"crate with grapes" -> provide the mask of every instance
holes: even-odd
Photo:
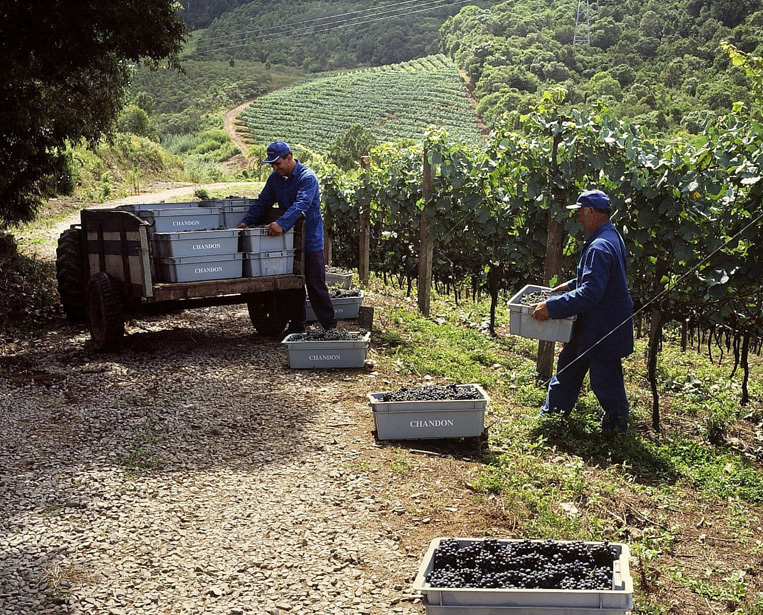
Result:
[[[451,538],[436,538],[432,542],[417,574],[413,588],[422,593],[427,615],[497,615],[521,612],[527,615],[561,615],[573,612],[577,615],[622,615],[632,608],[633,583],[629,571],[629,550],[626,544],[576,541]]]

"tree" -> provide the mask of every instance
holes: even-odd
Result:
[[[37,0],[33,2],[1,2],[0,8],[0,82],[0,143],[0,229],[19,222],[32,220],[42,198],[55,194],[66,178],[66,166],[63,152],[67,143],[83,140],[93,143],[109,132],[123,107],[126,88],[134,65],[142,60],[154,67],[166,60],[168,66],[179,67],[177,57],[185,38],[185,28],[178,13],[179,5],[172,0],[127,0],[116,2],[109,0]]]
[[[340,168],[347,170],[351,170],[357,167],[362,157],[368,155],[371,149],[377,145],[377,140],[371,132],[363,126],[359,124],[354,124],[346,131],[337,137],[333,143],[330,150],[329,159]]]
[[[117,122],[119,132],[129,133],[150,138],[156,138],[155,132],[152,128],[149,116],[144,109],[134,104],[129,104],[122,112]]]

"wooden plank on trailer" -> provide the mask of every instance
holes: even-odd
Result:
[[[164,301],[184,299],[209,297],[223,295],[252,293],[279,290],[300,289],[304,284],[303,277],[290,274],[272,276],[253,277],[178,283],[163,283],[155,284],[153,288],[153,301]]]

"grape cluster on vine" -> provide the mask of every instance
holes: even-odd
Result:
[[[613,562],[619,558],[616,546],[605,543],[586,544],[580,541],[562,542],[549,540],[539,541],[526,540],[509,542],[492,539],[471,542],[461,547],[456,539],[449,539],[441,542],[434,552],[432,568],[425,578],[431,587],[472,588],[544,589],[611,590],[613,581]]]

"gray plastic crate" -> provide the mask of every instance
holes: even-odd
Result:
[[[150,233],[169,233],[183,231],[218,229],[221,225],[221,217],[219,208],[213,207],[187,207],[183,208],[170,208],[138,210],[134,213],[148,222]]]
[[[539,321],[532,317],[533,307],[522,305],[521,299],[525,294],[550,289],[549,287],[533,285],[527,285],[510,299],[508,306],[510,310],[510,333],[519,336],[547,341],[567,342],[571,339],[573,323],[577,316],[561,319],[550,319],[546,321]]]
[[[489,398],[483,389],[477,384],[457,385],[457,388],[475,387],[481,395],[481,399],[471,400],[405,401],[382,402],[383,393],[372,393],[368,395],[373,414],[378,440],[431,439],[480,436],[484,431],[484,416]]]
[[[426,600],[422,600],[426,615],[625,615],[627,611],[620,609],[581,608],[567,607],[527,607],[473,606],[453,606],[433,605]]]
[[[294,239],[294,228],[284,232],[278,236],[269,236],[267,227],[262,226],[246,228],[241,230],[239,251],[249,253],[267,252],[279,250],[289,250],[293,249]]]
[[[221,230],[193,231],[174,233],[154,233],[152,237],[153,255],[159,257],[202,256],[220,254],[229,254],[237,252],[239,231],[235,229]]]
[[[619,558],[613,564],[613,581],[611,590],[502,589],[472,588],[431,588],[424,577],[432,570],[434,552],[441,542],[449,539],[442,537],[433,539],[421,564],[414,582],[414,589],[423,595],[428,615],[500,615],[511,613],[527,615],[623,615],[633,607],[633,583],[629,568],[629,547],[621,543],[609,543],[618,549]],[[483,540],[472,538],[456,538],[460,546]],[[502,540],[499,542],[518,542],[515,540]]]
[[[282,250],[278,251],[255,253],[244,253],[243,274],[244,277],[256,277],[292,273],[295,250]]]
[[[356,297],[339,297],[331,299],[336,319],[354,319],[358,318],[359,310],[364,298],[364,293],[360,290],[360,295]],[[317,321],[317,318],[308,298],[306,301],[306,322]]]
[[[361,340],[304,341],[295,339],[300,334],[290,334],[281,342],[286,345],[288,350],[289,366],[294,369],[307,368],[360,368],[364,366],[370,341],[370,331]]]
[[[246,215],[250,207],[242,206],[226,205],[221,208],[222,224],[225,228],[235,228],[240,223]]]
[[[188,282],[235,278],[242,277],[242,267],[243,255],[238,253],[204,256],[160,257],[156,259],[159,281],[166,282]]]
[[[352,272],[339,273],[326,271],[325,274],[325,279],[327,286],[340,286],[340,287],[348,290],[351,288],[352,280]]]

